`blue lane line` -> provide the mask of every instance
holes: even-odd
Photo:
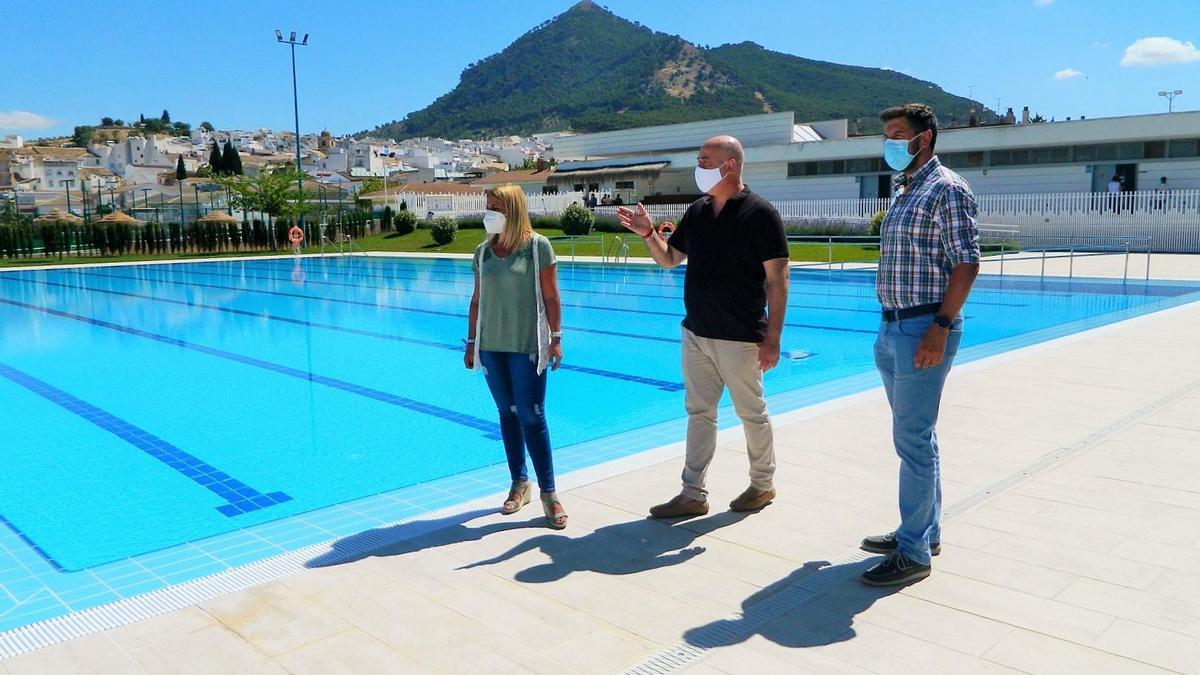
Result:
[[[282,492],[262,493],[163,439],[44,381],[0,362],[0,375],[123,440],[218,496],[228,503],[215,508],[225,516],[232,517],[290,501],[292,497]]]
[[[431,347],[455,352],[461,354],[463,350],[462,345],[457,345],[345,327],[225,307],[186,300],[177,300],[149,295],[32,279],[12,279],[25,283],[125,297],[222,312],[235,315],[267,320],[385,340]],[[559,366],[565,370],[652,386],[668,392],[682,391],[685,386],[681,383],[577,365],[564,363]]]
[[[677,312],[655,311],[596,305],[589,305],[561,302],[562,306],[576,309],[609,311],[628,313],[637,313],[673,317],[682,319],[684,315]],[[228,279],[232,278],[284,282],[290,281],[289,277],[249,274],[242,272],[211,272],[196,270],[188,270],[187,274]],[[786,309],[812,309],[832,312],[863,313],[878,316],[880,312],[879,308],[863,309],[794,304],[788,304]],[[465,301],[470,297],[470,293],[463,293],[410,288],[399,285],[389,285],[386,290],[399,292],[406,291],[419,292],[423,294],[450,297]],[[379,284],[372,285],[331,281],[319,281],[306,278],[303,283],[307,285],[373,290],[379,290]],[[623,298],[653,298],[660,299],[666,296],[655,294],[615,293],[605,291],[572,289],[590,296],[602,295]],[[416,281],[424,281],[417,276],[391,275],[384,277],[373,275],[367,278],[386,283],[399,280]],[[353,278],[357,275],[335,274],[336,276]],[[146,280],[159,281],[161,277],[146,277]],[[319,274],[323,271],[308,269],[308,273]],[[271,267],[267,271],[275,269],[283,270],[283,267]],[[790,327],[801,327],[796,324],[785,324]],[[1022,304],[1011,306],[1026,307]]]
[[[868,296],[854,293],[832,293],[827,289],[822,291],[822,295],[828,297],[845,297],[865,300],[875,307],[870,309],[847,308],[796,304],[785,305],[789,309],[814,309],[824,311],[875,314],[879,314],[877,299],[873,293]],[[386,282],[400,280],[427,281],[421,277],[393,274],[361,274],[309,268],[308,272],[354,279],[360,278]],[[610,292],[591,289],[573,289],[567,285],[564,275],[560,274],[561,288],[591,295],[613,295],[619,297],[644,298],[663,298],[663,294],[653,294],[626,292]],[[997,302],[976,299],[968,303],[975,306],[997,306],[1017,308],[1029,307],[1026,303]],[[244,276],[244,272],[231,267],[232,273],[187,271],[187,272],[221,277]],[[326,281],[305,282],[307,283],[364,288],[374,287]],[[615,311],[634,311],[619,308],[564,304],[566,306],[588,309],[601,309]],[[272,270],[284,270],[281,266],[267,264],[274,261],[264,260],[251,263]],[[663,288],[662,284],[623,281],[615,283]],[[467,273],[458,273],[448,270],[427,270],[431,272],[470,277]],[[826,283],[830,285],[842,285],[843,280],[825,282],[809,279],[805,282]],[[246,275],[250,278],[285,281],[283,278]],[[821,329],[826,327],[809,325],[787,324],[789,326]],[[601,280],[584,280],[585,284],[608,283]],[[455,294],[422,291],[433,294],[459,296]],[[682,291],[682,287],[670,286],[672,290]],[[673,312],[670,316],[683,316]],[[875,280],[871,277],[872,288]],[[867,332],[874,333],[875,329]]]
[[[468,318],[468,314],[415,308],[387,303],[367,302],[259,289],[163,279],[149,279],[133,276],[100,273],[88,270],[87,274],[92,276],[137,281],[205,288],[295,298],[312,301],[368,307],[375,309],[386,309],[462,319]],[[681,340],[656,336],[570,326],[565,326],[565,331],[595,334],[678,344]]]
[[[251,288],[178,281],[159,278],[142,278],[134,276],[109,274],[87,271],[88,275],[136,281],[160,283],[265,294],[299,298],[318,301],[381,308],[459,318],[467,318],[466,314],[415,308],[387,303],[357,301]],[[678,339],[664,338],[660,337],[570,326],[564,326],[567,331],[599,334],[672,343],[679,343]],[[785,323],[785,327],[876,335],[878,330],[874,328],[870,329],[848,328],[809,324]],[[620,312],[681,318],[682,314],[646,310],[624,309],[584,306],[572,306],[583,308],[608,310]],[[235,275],[223,275],[227,278]]]
[[[501,438],[498,424],[440,407],[349,382],[234,353],[84,316],[0,297],[0,302],[25,309],[82,322],[179,347],[329,387],[421,413],[484,432],[487,438],[497,440]]]

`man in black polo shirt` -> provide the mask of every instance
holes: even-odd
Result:
[[[736,412],[743,423],[750,462],[750,486],[729,505],[735,512],[761,509],[774,498],[773,476],[775,469],[773,435],[763,394],[763,373],[778,364],[788,285],[788,248],[781,217],[770,203],[751,192],[741,181],[744,154],[740,141],[728,135],[708,139],[699,151],[695,173],[697,186],[705,195],[690,206],[667,241],[659,234],[641,203],[634,209],[619,208],[618,217],[625,227],[642,236],[655,262],[668,269],[687,261],[684,296],[686,315],[682,325],[682,362],[688,418],[686,453],[681,493],[669,501],[649,509],[652,517],[663,518],[706,514],[709,509],[704,477],[716,450],[717,406],[724,389],[728,387]]]

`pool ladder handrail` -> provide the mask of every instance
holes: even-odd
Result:
[[[603,257],[603,262],[615,262],[628,263],[629,257],[629,248],[628,244],[623,242],[620,236],[616,234]]]

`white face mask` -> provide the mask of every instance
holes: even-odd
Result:
[[[702,193],[707,193],[719,184],[723,178],[719,167],[710,169],[697,166],[695,169],[695,181],[697,186]]]
[[[485,230],[488,234],[497,235],[502,233],[506,224],[506,216],[502,213],[494,211],[485,211],[483,218],[483,222]]]

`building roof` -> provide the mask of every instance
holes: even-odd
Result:
[[[106,168],[102,167],[81,167],[79,171],[79,175],[84,177],[93,176],[114,176],[113,172]]]
[[[394,195],[398,193],[443,194],[477,194],[481,192],[482,186],[477,186],[459,183],[440,182],[414,183],[408,183],[397,185],[388,185],[388,195]],[[360,195],[364,197],[383,197],[383,189],[375,192]]]
[[[474,185],[496,185],[508,183],[520,183],[543,182],[552,171],[548,170],[539,171],[532,169],[526,170],[500,171],[473,181]]]
[[[88,150],[81,148],[66,148],[42,146],[22,146],[24,147],[8,149],[10,153],[15,156],[25,155],[26,156],[35,156],[47,159],[82,159],[88,155]]]

